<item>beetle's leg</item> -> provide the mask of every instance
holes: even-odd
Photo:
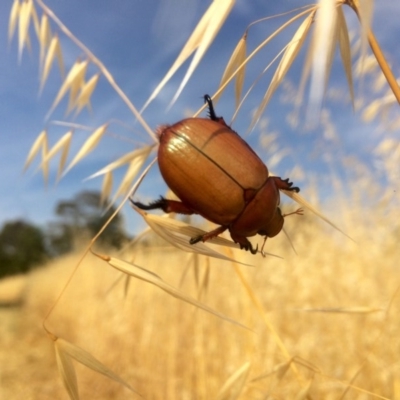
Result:
[[[189,207],[185,204],[179,201],[165,199],[165,198],[161,197],[160,199],[150,203],[147,205],[143,204],[143,203],[130,200],[135,206],[143,210],[162,209],[166,213],[170,213],[172,212],[182,214],[190,215],[196,213],[193,209]]]
[[[235,234],[231,232],[230,232],[232,240],[240,245],[240,248],[251,252],[252,254],[256,254],[258,251],[258,244],[255,249],[253,247],[251,243],[246,237]]]
[[[194,244],[200,242],[200,241],[204,242],[218,236],[220,234],[224,232],[228,227],[226,226],[219,226],[219,227],[209,232],[202,235],[197,236],[190,239],[190,244]]]
[[[217,117],[215,113],[211,97],[207,94],[205,95],[204,96],[204,100],[207,104],[209,109],[209,115],[210,119],[214,121],[218,121],[220,118],[221,117]]]
[[[205,95],[204,96],[204,100],[207,104],[209,109],[209,116],[211,120],[221,123],[227,126],[227,125],[224,120],[223,117],[218,117],[216,116],[213,104],[211,97],[207,94]]]
[[[266,242],[266,241],[268,237],[266,236],[265,235],[262,247],[260,253],[261,251],[261,255],[264,257],[266,257],[266,252],[265,254],[264,249]]]
[[[274,177],[270,177],[270,178],[274,179],[276,186],[278,189],[292,191],[298,192],[301,190],[297,187],[293,187],[292,185],[294,184],[291,182],[290,183],[288,178],[284,180],[279,177],[273,176]]]
[[[286,214],[281,215],[284,217],[286,217],[292,215],[302,215],[300,216],[304,215],[304,210],[301,208],[297,209],[296,211]]]

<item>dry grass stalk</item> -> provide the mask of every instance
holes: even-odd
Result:
[[[244,63],[246,56],[247,31],[241,38],[238,43],[231,56],[223,73],[220,83],[220,87],[225,85],[225,84],[231,76],[236,76],[235,89],[235,97],[236,109],[238,109],[240,102],[242,92],[244,83],[245,71],[245,63]],[[215,95],[214,98],[215,103],[219,98],[222,91],[219,95]],[[236,69],[237,73],[235,74]]]
[[[64,74],[64,67],[63,60],[62,51],[59,39],[57,35],[52,37],[44,63],[42,70],[41,80],[39,92],[41,93],[43,89],[49,74],[53,62],[56,56],[57,57],[59,66],[61,72],[61,76],[65,75]],[[45,43],[41,46],[41,51],[44,55],[44,49],[46,45]],[[44,43],[47,39],[42,39]]]
[[[156,286],[172,296],[210,313],[226,321],[246,329],[250,329],[242,324],[218,312],[189,296],[165,282],[161,277],[152,272],[141,267],[117,258],[93,253],[98,257],[104,260],[110,265],[120,271],[131,276]]]
[[[90,354],[81,348],[59,337],[54,343],[57,362],[66,389],[69,394],[71,399],[75,400],[79,400],[78,387],[75,369],[72,361],[75,360],[92,370],[97,372],[117,382],[126,387],[134,393],[138,394],[132,387]]]
[[[51,159],[59,152],[61,153],[58,170],[57,179],[58,180],[60,179],[66,163],[73,133],[73,131],[69,131],[63,135],[46,154],[41,163],[37,169],[42,169],[44,165],[48,165]]]
[[[235,371],[227,380],[222,387],[216,398],[218,400],[234,400],[239,398],[242,392],[248,376],[251,366],[250,362],[246,362],[246,363]]]
[[[271,98],[274,93],[283,80],[286,75],[299,52],[306,38],[313,21],[315,12],[311,12],[304,20],[287,46],[282,56],[282,58],[277,68],[261,103],[255,113],[249,129],[251,130],[259,120]]]
[[[96,129],[94,131],[87,139],[84,143],[80,149],[63,173],[63,175],[67,174],[69,170],[70,170],[82,159],[87,156],[90,152],[94,150],[96,146],[97,146],[104,135],[108,127],[108,124],[104,124]]]
[[[171,102],[171,106],[174,103],[200,62],[205,53],[215,38],[218,32],[228,16],[235,2],[234,0],[214,0],[209,7],[193,31],[193,32],[173,64],[164,77],[145,103],[140,112],[141,114],[150,103],[160,92],[165,85],[192,53],[196,52],[186,74],[181,83],[174,97]]]

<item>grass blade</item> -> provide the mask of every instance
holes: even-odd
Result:
[[[319,112],[314,110],[320,110],[325,89],[329,67],[329,62],[336,40],[335,30],[337,17],[336,4],[331,0],[320,0],[314,33],[312,43],[312,65],[311,72],[310,95],[310,104],[308,116],[308,120],[313,123],[319,118]]]
[[[304,207],[306,208],[313,213],[337,230],[350,239],[354,240],[344,232],[335,224],[326,217],[313,206],[297,193],[291,191],[283,190],[282,191],[282,192]]]
[[[30,22],[33,10],[33,4],[32,0],[28,0],[23,2],[22,3],[19,10],[19,21],[18,25],[19,29],[18,36],[18,57],[20,61],[21,59],[23,50],[26,44],[29,48],[29,38],[28,34],[29,30]]]
[[[48,152],[48,142],[47,137],[46,135],[46,139],[43,143],[43,146],[41,147],[42,159],[41,167],[43,174],[45,185],[46,187],[48,183],[49,169],[49,164],[46,160]]]
[[[233,400],[238,399],[241,394],[250,370],[251,362],[247,362],[232,374],[225,383],[218,394],[217,400]]]
[[[110,172],[122,166],[127,164],[144,155],[148,156],[149,152],[152,150],[153,146],[147,146],[142,148],[141,148],[125,154],[121,157],[107,165],[100,170],[88,177],[87,179],[92,179]]]
[[[153,99],[156,98],[159,93],[165,85],[175,73],[190,56],[195,51],[201,47],[200,51],[198,50],[180,86],[177,93],[173,98],[176,99],[199,62],[228,15],[230,10],[234,4],[234,0],[214,0],[202,17],[175,61],[164,77],[150,96],[142,108],[140,114],[144,111]]]
[[[39,31],[39,35],[38,40],[39,38],[40,52],[39,59],[40,67],[42,70],[45,55],[45,51],[49,46],[50,41],[51,43],[51,30],[47,14],[43,14],[41,20]]]
[[[251,130],[260,118],[270,99],[286,75],[302,46],[313,21],[314,13],[310,13],[305,19],[297,30],[292,39],[289,43],[276,70],[266,93],[251,122],[249,130]]]
[[[363,306],[358,306],[360,307],[348,307],[316,308],[311,308],[303,309],[300,311],[312,312],[340,314],[344,313],[347,314],[367,314],[386,311],[385,310],[384,308],[375,308]]]
[[[302,400],[310,397],[308,395],[310,390],[310,389],[313,382],[313,379],[310,379],[305,385],[305,386],[301,388],[295,398],[295,400]]]
[[[188,252],[192,252],[224,260],[237,262],[239,262],[211,249],[205,243],[201,242],[191,245],[188,239],[189,238],[204,234],[206,231],[169,217],[167,215],[161,216],[150,214],[140,211],[141,214],[150,227],[158,234],[174,246],[180,249]],[[215,237],[206,242],[232,248],[239,249],[239,245],[229,240],[222,237]],[[280,258],[279,256],[269,253],[264,253],[264,254]],[[239,263],[243,265],[250,265],[248,264]]]
[[[43,92],[42,91],[49,74],[51,67],[52,64],[55,57],[60,51],[60,44],[59,39],[57,35],[56,35],[51,39],[50,43],[44,63],[42,71],[42,75],[40,85],[39,93]]]
[[[23,170],[26,171],[39,151],[47,140],[47,131],[43,130],[38,136],[35,141],[31,147],[26,160]]]
[[[151,151],[152,147],[148,146],[135,152],[135,156],[129,164],[129,166],[110,204],[111,206],[116,201],[119,196],[123,196],[130,192],[132,183],[135,178],[146,161]]]
[[[106,131],[108,127],[108,124],[104,124],[95,130],[89,137],[82,146],[74,158],[61,176],[65,176],[68,171],[74,166],[82,159],[90,153],[98,144]]]
[[[52,158],[61,150],[63,150],[63,153],[67,153],[68,155],[68,151],[72,136],[72,131],[69,131],[61,137],[58,141],[45,156],[42,162],[38,168],[38,169],[42,168],[44,163],[49,163]]]
[[[187,71],[170,104],[170,107],[176,101],[188,81],[216,36],[230,12],[234,4],[234,0],[214,0],[209,9],[210,10],[206,28],[201,34],[201,38],[196,52]]]
[[[89,368],[107,377],[124,386],[135,393],[138,394],[132,387],[98,360],[89,353],[81,348],[63,339],[58,338],[56,342],[56,348],[65,360],[69,358],[69,359],[65,364],[68,369],[68,373],[71,374],[71,358],[75,360]],[[76,382],[76,376],[75,378],[75,384]]]
[[[239,41],[228,62],[222,77],[220,83],[219,87],[224,87],[227,82],[230,81],[233,74],[236,74],[235,97],[236,109],[238,108],[244,82],[245,72],[246,66],[244,63],[246,56],[247,32],[246,32]],[[216,97],[215,95],[214,101],[217,101],[222,93],[222,90]]]
[[[79,400],[78,386],[77,382],[76,373],[74,366],[70,357],[64,348],[66,346],[63,346],[64,342],[62,339],[58,339],[54,342],[55,344],[55,349],[56,359],[59,371],[64,385],[69,395],[70,399],[75,400]]]
[[[82,86],[79,94],[76,100],[76,108],[77,106],[76,114],[77,114],[81,111],[83,107],[88,106],[89,108],[90,104],[90,99],[94,90],[95,90],[97,84],[101,73],[97,73],[87,82]]]
[[[175,298],[183,301],[212,314],[226,321],[246,329],[250,329],[240,323],[216,311],[202,303],[187,295],[162,280],[162,278],[156,274],[143,268],[114,257],[105,256],[96,254],[100,258],[109,263],[113,267],[131,276],[156,286]]]
[[[106,204],[111,195],[113,183],[113,175],[111,171],[108,172],[104,174],[104,175],[101,192],[100,205],[103,206]]]
[[[276,365],[272,368],[272,370],[268,372],[258,376],[257,377],[252,379],[251,382],[255,382],[266,378],[272,375],[276,375],[279,380],[281,380],[286,374],[286,373],[289,369],[293,361],[293,358],[291,358],[286,361]]]
[[[10,43],[12,39],[13,38],[19,17],[21,6],[19,2],[19,0],[14,0],[10,13],[9,20],[8,39]]]
[[[46,117],[46,120],[56,107],[69,89],[74,88],[74,92],[78,86],[79,89],[84,82],[84,78],[88,65],[89,61],[81,61],[77,60],[71,68],[60,89]]]
[[[352,104],[354,109],[355,105],[354,94],[354,89],[352,73],[352,65],[351,54],[350,41],[347,26],[342,7],[337,7],[338,29],[338,36],[339,46],[341,57],[343,64],[345,72]]]
[[[66,134],[64,145],[63,145],[57,174],[57,182],[61,179],[62,173],[66,164],[67,159],[69,151],[72,138],[72,131],[71,131]]]

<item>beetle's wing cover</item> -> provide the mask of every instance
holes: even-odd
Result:
[[[229,128],[217,122],[208,119],[190,118],[179,122],[165,129],[160,137],[159,158],[159,167],[164,179],[173,192],[184,202],[206,218],[218,224],[226,225],[235,220],[243,210],[245,206],[245,189],[259,190],[268,178],[268,170],[259,158],[243,139]]]

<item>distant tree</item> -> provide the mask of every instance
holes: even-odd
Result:
[[[65,223],[61,222],[49,222],[47,230],[47,241],[49,249],[52,255],[55,256],[67,253],[73,250],[74,246],[74,235],[73,228],[69,225]]]
[[[23,220],[18,220],[5,223],[0,233],[0,277],[27,272],[34,266],[44,262],[49,257],[45,243],[45,237],[43,231],[39,228]]]
[[[105,213],[100,205],[101,194],[96,191],[84,191],[79,193],[71,200],[64,200],[59,202],[56,207],[55,212],[60,221],[51,223],[49,227],[49,239],[50,245],[55,254],[62,254],[72,250],[79,243],[85,238],[93,237],[101,228],[115,210],[115,207],[110,207]],[[118,214],[103,233],[99,239],[99,243],[101,244],[119,248],[127,238],[126,234],[123,227],[123,220],[122,216]]]

